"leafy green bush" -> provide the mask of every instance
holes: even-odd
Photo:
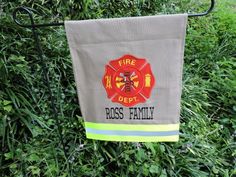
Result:
[[[51,111],[49,94],[43,78],[42,64],[37,55],[30,29],[22,28],[13,23],[11,16],[12,11],[18,6],[23,5],[36,9],[44,16],[35,16],[37,22],[50,22],[64,18],[72,19],[109,18],[115,17],[149,15],[164,13],[203,11],[206,7],[208,0],[198,1],[185,0],[181,1],[157,0],[108,1],[86,0],[79,1],[73,0],[67,2],[55,0],[51,1],[22,1],[16,0],[12,2],[1,2],[0,7],[0,47],[0,146],[1,150],[0,169],[2,176],[162,176],[223,176],[227,177],[236,175],[236,146],[235,141],[236,129],[236,64],[235,60],[236,52],[236,13],[234,0],[223,0],[217,3],[215,11],[206,17],[193,18],[189,19],[186,41],[183,89],[182,100],[180,141],[176,143],[127,143],[94,141],[86,139],[77,98],[71,61],[63,27],[44,28],[39,30],[41,43],[45,54],[45,62],[49,69],[48,74],[52,91],[55,98],[66,151],[69,158],[65,157],[59,138],[57,122]]]

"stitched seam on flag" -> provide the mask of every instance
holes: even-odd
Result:
[[[166,141],[165,142],[169,141],[170,142],[175,142],[179,140],[179,135],[167,136],[146,136],[148,137],[142,136],[116,136],[102,135],[90,133],[86,133],[87,138],[100,140],[115,141],[120,141],[141,142],[153,142],[155,141],[162,142]]]
[[[174,37],[166,38],[168,37],[164,38],[166,37],[161,38],[159,37],[156,39],[143,39],[133,40],[131,39],[119,41],[118,40],[116,41],[108,41],[100,42],[102,41],[98,42],[88,43],[75,44],[77,45],[72,44],[72,47],[77,48],[78,48],[78,46],[82,47],[85,46],[85,47],[94,45],[103,44],[107,44],[120,43],[124,43],[139,42],[152,41],[167,40],[176,40],[180,41],[183,39],[180,37]]]
[[[178,135],[179,133],[179,131],[178,130],[172,131],[129,131],[113,130],[100,130],[96,129],[86,128],[86,132],[95,134],[112,135],[112,136],[115,135],[132,136],[167,136]]]
[[[85,122],[85,127],[88,128],[103,130],[126,130],[141,131],[139,130],[146,131],[170,131],[179,130],[179,124],[161,124],[155,125],[149,124],[151,125],[145,124],[147,125],[135,124],[117,124],[103,123],[99,123]]]

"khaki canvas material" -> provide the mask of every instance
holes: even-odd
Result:
[[[168,125],[179,124],[182,80],[182,74],[184,50],[186,28],[187,14],[179,14],[175,15],[164,15],[140,17],[132,17],[108,19],[85,20],[79,21],[65,21],[65,28],[70,50],[80,107],[85,122],[112,126],[113,124],[122,125]],[[113,102],[112,98],[108,98],[107,91],[103,82],[106,73],[105,69],[109,62],[121,58],[122,56],[135,57],[138,59],[145,59],[145,63],[149,63],[153,77],[154,83],[152,89],[148,88],[150,92],[150,98],[145,97],[145,102],[138,102],[131,106],[124,105],[118,102]],[[143,130],[136,130],[132,133],[128,132],[128,135],[118,131],[118,126],[108,139],[104,138],[99,138],[105,140],[113,140],[112,135],[123,136],[136,136],[150,136],[137,132]],[[86,133],[96,134],[96,130],[91,130],[93,127],[86,127]],[[109,134],[108,130],[104,131],[103,128],[99,128],[98,134]],[[116,78],[122,77],[122,72]],[[138,79],[137,85],[142,82]],[[117,90],[113,94],[119,94]],[[139,72],[135,70],[134,74]],[[143,71],[140,71],[141,77]],[[160,136],[153,134],[151,136]],[[134,100],[130,101],[131,105]],[[100,139],[96,137],[93,139]],[[140,141],[135,139],[134,141]]]

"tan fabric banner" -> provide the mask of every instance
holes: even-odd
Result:
[[[74,72],[82,115],[85,121],[86,134],[88,138],[113,141],[177,141],[179,132],[180,100],[181,98],[182,74],[185,36],[187,17],[186,13],[177,15],[167,15],[106,19],[75,21],[66,21],[65,24],[66,33],[72,58]]]

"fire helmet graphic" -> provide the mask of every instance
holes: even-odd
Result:
[[[116,102],[128,107],[136,105],[136,104],[145,102],[151,95],[151,91],[154,85],[155,81],[154,75],[152,73],[150,65],[145,59],[140,59],[135,57],[131,55],[125,55],[120,58],[110,61],[109,64],[105,66],[105,74],[102,81],[108,97],[112,102]]]

